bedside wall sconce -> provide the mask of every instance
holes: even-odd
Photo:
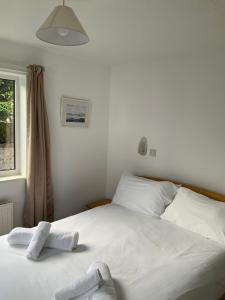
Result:
[[[146,137],[142,137],[138,145],[138,153],[143,156],[145,156],[147,154],[148,142]]]

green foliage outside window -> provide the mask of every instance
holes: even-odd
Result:
[[[7,124],[5,123],[10,123],[13,121],[13,117],[14,93],[14,82],[13,80],[5,79],[1,79],[0,77],[0,144],[4,144],[6,141],[6,128]]]
[[[7,137],[6,134],[7,136],[6,129],[6,123],[0,122],[0,144],[5,144],[6,142]]]
[[[14,81],[12,80],[4,79],[0,79],[0,121],[11,121],[13,114],[13,107],[14,89]]]

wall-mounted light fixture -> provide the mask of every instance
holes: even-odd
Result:
[[[143,156],[145,156],[147,153],[148,144],[147,139],[146,137],[142,137],[138,145],[138,153]]]

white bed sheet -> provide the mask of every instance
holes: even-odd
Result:
[[[178,227],[166,221],[134,212],[116,205],[106,205],[53,223],[52,227],[64,230],[78,230],[80,234],[79,247],[72,253],[67,253],[51,249],[44,250],[41,261],[35,262],[26,259],[24,247],[9,247],[5,236],[0,238],[0,300],[53,300],[55,291],[73,282],[73,280],[85,272],[91,263],[97,260],[101,260],[109,265],[113,277],[114,277],[119,300],[183,300],[198,299],[211,300],[218,299],[225,290],[225,248],[221,245]]]

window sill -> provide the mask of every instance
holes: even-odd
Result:
[[[2,182],[15,181],[20,180],[24,180],[27,178],[23,175],[15,175],[11,176],[4,176],[0,177],[0,183]]]

